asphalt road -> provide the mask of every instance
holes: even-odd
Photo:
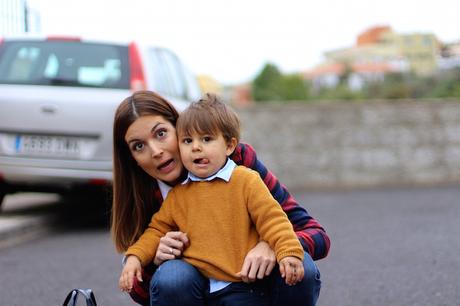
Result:
[[[295,195],[322,224],[328,232],[332,241],[331,251],[327,258],[317,262],[322,274],[322,289],[318,306],[339,306],[358,305],[369,306],[398,305],[402,306],[415,305],[460,305],[460,237],[460,186],[431,188],[402,188],[325,192],[294,192]],[[120,256],[116,254],[109,238],[107,216],[102,214],[96,219],[89,209],[76,209],[69,205],[64,205],[54,209],[59,221],[52,232],[18,245],[0,249],[0,289],[1,305],[60,305],[68,291],[75,287],[90,287],[94,289],[99,305],[133,305],[129,298],[117,290],[117,281],[120,270]]]
[[[460,186],[417,189],[392,189],[323,193],[299,193],[298,198],[322,224],[327,229],[332,241],[330,255],[325,259],[318,262],[322,276],[323,285],[319,303],[320,306],[339,306],[358,305],[369,306],[398,305],[402,306],[415,305],[437,306],[446,305],[460,305],[460,221]]]

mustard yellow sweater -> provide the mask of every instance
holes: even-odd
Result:
[[[229,182],[219,179],[208,182],[192,182],[174,187],[169,193],[160,210],[153,216],[149,226],[139,240],[127,250],[126,255],[136,255],[141,261],[142,265],[146,265],[153,260],[161,237],[166,233],[173,230],[179,230],[186,233],[190,240],[190,245],[183,253],[183,259],[193,265],[205,276],[224,281],[238,282],[242,280],[236,275],[241,270],[245,256],[257,244],[260,239],[267,241],[276,254],[278,263],[285,256],[295,256],[303,261],[303,250],[286,215],[280,206],[273,198],[257,172],[238,165],[234,170]]]

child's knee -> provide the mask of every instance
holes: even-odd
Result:
[[[191,264],[179,259],[167,261],[160,265],[157,270],[153,276],[150,284],[151,288],[155,287],[163,292],[170,292],[173,294],[177,294],[177,292],[181,292],[184,290],[190,289],[195,286],[197,282],[201,282],[203,277],[199,271],[194,267]]]

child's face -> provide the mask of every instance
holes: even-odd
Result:
[[[196,176],[203,178],[209,177],[219,171],[224,166],[228,156],[233,152],[238,142],[233,138],[228,144],[221,133],[214,135],[200,135],[196,133],[193,135],[179,135],[179,146],[182,162],[186,169]]]

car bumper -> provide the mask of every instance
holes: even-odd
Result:
[[[18,184],[35,185],[40,184],[52,186],[66,186],[95,183],[103,181],[112,181],[112,165],[111,161],[92,162],[84,161],[66,161],[56,164],[47,164],[47,161],[37,162],[31,162],[15,158],[0,158],[0,176],[6,183],[13,184]]]

